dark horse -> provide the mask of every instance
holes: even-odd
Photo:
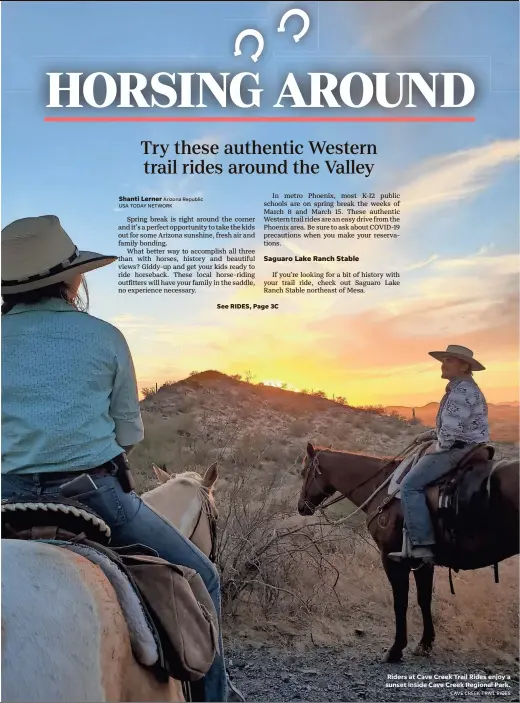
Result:
[[[312,515],[324,500],[339,491],[356,506],[362,506],[400,463],[398,459],[388,459],[313,446],[309,442],[301,471],[304,480],[298,504],[298,512],[303,515]],[[388,495],[387,484],[364,506],[369,530],[380,550],[383,566],[393,591],[396,630],[394,642],[383,658],[385,662],[401,661],[403,651],[407,644],[407,613],[410,570],[418,565],[410,560],[394,561],[388,558],[388,554],[401,549],[403,520],[399,499],[383,502]],[[490,484],[490,518],[466,548],[475,555],[479,566],[461,568],[477,568],[495,564],[519,552],[519,460],[501,461],[492,474]],[[427,656],[431,651],[435,636],[431,612],[434,566],[429,563],[413,569],[417,590],[417,598],[423,617],[423,635],[414,653]],[[488,461],[489,468],[498,462]]]

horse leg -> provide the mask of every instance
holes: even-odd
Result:
[[[404,649],[407,645],[407,624],[406,620],[408,603],[409,577],[410,568],[407,564],[400,562],[393,561],[383,557],[383,566],[391,585],[393,593],[395,618],[396,629],[394,643],[384,655],[383,661],[387,663],[394,663],[402,660],[402,654]]]
[[[435,639],[435,633],[431,610],[434,569],[434,564],[425,564],[413,571],[417,590],[417,601],[420,607],[423,618],[423,634],[421,640],[414,651],[414,655],[429,656]]]

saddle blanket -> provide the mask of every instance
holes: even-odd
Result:
[[[151,666],[159,661],[159,651],[153,633],[139,599],[125,573],[109,558],[92,547],[63,541],[53,541],[49,543],[75,552],[99,566],[115,590],[129,630],[132,649],[138,662],[146,666]]]

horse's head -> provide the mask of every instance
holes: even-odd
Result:
[[[153,464],[154,473],[159,483],[158,487],[142,495],[142,499],[158,513],[178,528],[181,533],[191,541],[205,554],[213,561],[216,553],[216,529],[218,514],[214,499],[213,492],[218,476],[218,467],[215,461],[206,471],[203,476],[193,470],[173,475]]]
[[[303,483],[298,503],[298,512],[302,515],[312,515],[321,503],[335,492],[335,488],[329,484],[320,461],[320,455],[322,450],[316,448],[309,442],[302,463],[301,475],[303,479]]]

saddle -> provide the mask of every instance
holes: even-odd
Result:
[[[92,541],[102,544],[109,544],[111,531],[108,525],[94,512],[84,505],[70,498],[60,497],[58,503],[55,498],[43,497],[35,498],[30,495],[26,498],[22,497],[1,500],[1,519],[2,538],[61,540],[68,540],[83,536]]]
[[[70,497],[38,498],[22,496],[1,501],[1,538],[42,540],[77,553],[99,566],[114,588],[127,623],[134,655],[140,663],[151,668],[159,680],[167,682],[169,675],[183,682],[185,691],[190,696],[189,700],[204,700],[204,687],[201,679],[209,670],[218,647],[218,618],[210,597],[199,575],[193,570],[178,566],[161,559],[153,549],[140,545],[116,548],[110,546],[110,528],[95,512]]]
[[[491,542],[492,535],[489,485],[494,463],[495,448],[491,444],[483,443],[470,448],[453,469],[427,487],[425,493],[427,503],[436,535],[435,556],[435,563],[441,566],[445,566],[455,571],[480,568],[490,564]],[[398,496],[399,485],[428,447],[430,443],[424,443],[416,454],[404,460],[395,473],[389,488],[389,500]],[[483,547],[482,541],[489,534],[489,550]]]
[[[451,567],[454,571],[476,569],[489,565],[489,555],[486,548],[482,549],[482,537],[489,533],[491,547],[491,521],[489,479],[492,472],[495,449],[492,445],[484,443],[476,446],[467,453],[453,470],[428,486],[425,493],[436,534],[435,560],[438,565]]]

